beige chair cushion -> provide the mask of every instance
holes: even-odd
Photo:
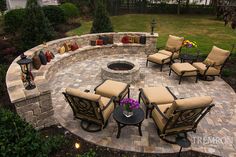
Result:
[[[152,117],[154,121],[158,127],[161,132],[162,134],[163,132],[164,126],[165,126],[167,122],[157,110],[157,109],[154,108],[152,111]],[[164,132],[166,133],[175,132],[179,132],[179,131],[191,129],[194,126],[189,125],[191,126],[184,126],[170,129],[166,128],[168,129]],[[158,107],[162,113],[163,112],[165,111],[173,104],[164,104],[162,105],[158,105]]]
[[[127,86],[127,84],[126,83],[110,80],[106,80],[105,82],[98,87],[97,88],[95,92],[95,93],[103,96],[106,97],[110,98],[114,96],[117,97],[119,96],[122,91],[124,91]]]
[[[224,50],[219,48],[215,46],[213,46],[213,47],[207,58],[208,58],[213,61],[214,61],[216,66],[218,65],[222,65],[229,56],[230,55],[230,51]]]
[[[195,68],[197,68],[200,74],[203,75],[204,75],[204,73],[207,67],[206,66],[206,65],[201,62],[196,62],[192,64]],[[206,75],[219,75],[220,73],[220,69],[218,69],[214,67],[209,67],[209,68],[206,73]]]
[[[113,102],[102,112],[104,119],[104,121],[107,121],[111,114],[114,110],[114,103]],[[108,103],[109,103],[110,99],[105,97],[101,97],[101,99],[99,101],[100,107],[102,104],[104,108]]]
[[[152,62],[158,63],[159,64],[164,64],[170,62],[170,59],[166,59],[170,56],[159,53],[154,53],[156,54],[149,55],[147,59],[148,60]],[[162,63],[162,60],[166,60],[165,61]]]
[[[175,48],[177,50],[181,48],[182,46],[182,42],[183,44],[184,38],[183,37],[179,37],[171,35],[169,35],[166,45],[166,47],[167,47],[171,49]]]
[[[87,99],[93,101],[98,101],[101,97],[100,95],[92,93],[86,92],[84,92],[78,89],[74,88],[66,88],[66,93],[67,93],[71,95],[76,96]]]
[[[184,72],[184,75],[182,76],[196,76],[197,74],[197,69],[189,63],[175,63],[171,65],[171,69],[177,73],[178,75],[182,75],[182,72]]]
[[[170,51],[165,50],[161,50],[157,52],[163,54],[165,55],[170,56],[172,55],[172,52]],[[179,57],[179,53],[174,53],[174,56],[173,54],[172,59],[175,59]]]
[[[183,99],[179,99],[174,101],[171,107],[167,110],[166,115],[168,117],[172,116],[172,114],[173,114],[175,110],[181,110],[192,109],[207,106],[211,104],[213,100],[210,96],[198,96],[200,97],[195,97]]]
[[[174,97],[171,94],[165,87],[161,86],[156,86],[158,87],[149,87],[143,88],[143,92],[147,99],[148,99],[149,103],[155,103],[159,105],[160,104],[172,103],[174,101]]]

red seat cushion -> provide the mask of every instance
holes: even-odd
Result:
[[[103,45],[103,40],[99,39],[96,40],[96,45]]]

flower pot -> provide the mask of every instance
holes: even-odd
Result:
[[[133,111],[130,112],[126,110],[124,110],[123,113],[126,118],[127,116],[127,118],[132,116],[133,115]]]

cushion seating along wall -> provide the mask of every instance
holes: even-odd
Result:
[[[113,39],[113,35],[107,35],[108,39],[108,44],[113,44],[114,43]]]
[[[99,36],[99,39],[102,40],[103,40],[103,45],[107,45],[108,43],[109,37],[105,35],[103,36]]]
[[[171,35],[170,34],[166,43],[166,48],[169,50],[173,50],[174,49],[179,50],[182,46],[182,42],[183,44],[184,38],[183,37],[179,37]],[[176,52],[179,53],[179,51]]]
[[[128,36],[129,38],[129,43],[134,43],[134,36]]]
[[[45,54],[41,51],[40,50],[39,57],[42,65],[46,65],[47,64],[47,60]]]
[[[140,44],[146,44],[146,36],[142,35],[141,37],[140,35]]]
[[[130,36],[127,35],[123,36],[121,42],[125,44],[128,43],[129,43],[129,37]]]
[[[45,55],[48,63],[49,62],[50,62],[52,58],[52,57],[49,51],[46,51]]]
[[[77,43],[75,41],[74,43],[70,45],[71,50],[74,51],[78,49],[79,47]]]
[[[56,58],[55,57],[55,56],[50,50],[49,52],[50,54],[52,59]]]
[[[134,36],[134,43],[140,43],[140,37],[138,36]]]
[[[63,44],[63,45],[65,48],[65,52],[71,51],[70,50],[70,46],[66,43]]]
[[[96,45],[103,45],[103,40],[99,39],[96,40]]]
[[[90,43],[91,46],[96,46],[96,40],[91,40]]]
[[[59,48],[58,53],[60,54],[64,54],[65,52],[65,47],[63,46]]]
[[[37,54],[33,56],[35,57],[32,58],[32,62],[33,66],[36,70],[40,69],[41,65],[41,61],[39,56]]]

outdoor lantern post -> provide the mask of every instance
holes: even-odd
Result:
[[[151,35],[155,34],[154,33],[154,29],[156,25],[156,23],[155,19],[152,19],[151,26]]]
[[[32,59],[27,58],[27,56],[23,53],[20,57],[22,58],[16,62],[20,65],[22,73],[26,75],[26,78],[27,84],[25,88],[25,89],[30,90],[35,88],[36,86],[33,84],[32,83],[31,77],[32,77],[31,71],[31,67]]]

